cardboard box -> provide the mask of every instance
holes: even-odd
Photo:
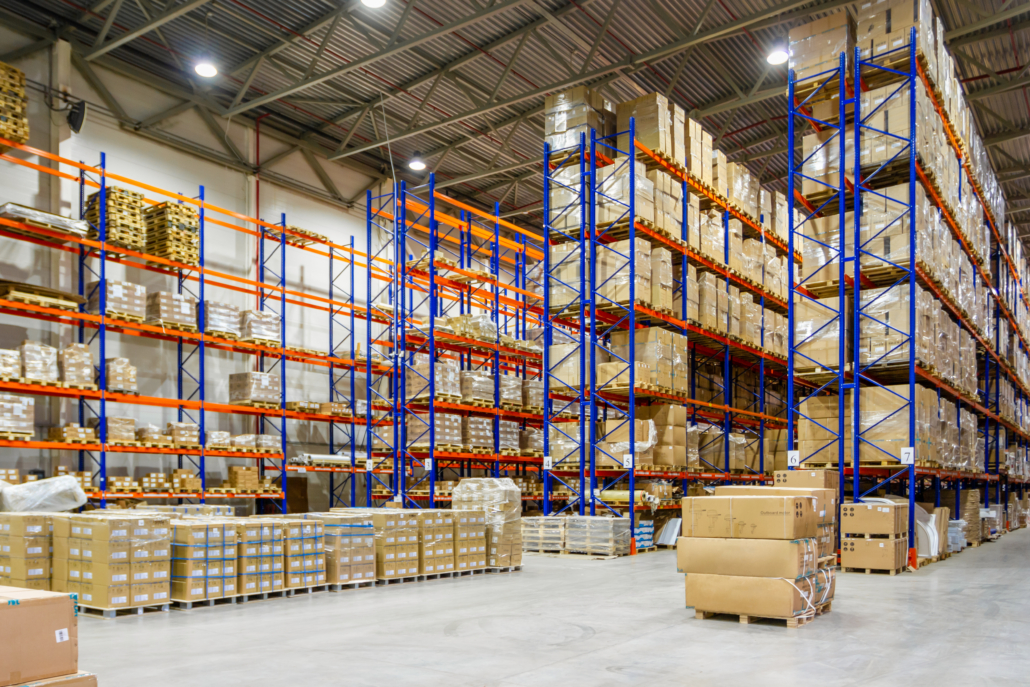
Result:
[[[102,584],[93,584],[81,582],[80,604],[96,608],[109,609],[129,607],[131,599],[131,588],[129,584],[110,585]]]
[[[741,496],[745,495],[758,496],[764,495],[777,496],[809,496],[814,497],[813,507],[817,518],[817,523],[835,522],[837,510],[837,491],[832,489],[812,488],[779,487],[723,485],[716,485],[713,495],[720,496]]]
[[[786,487],[817,488],[827,488],[839,491],[839,472],[835,470],[779,470],[774,472],[774,485]]]
[[[791,579],[807,576],[817,568],[817,553],[815,540],[810,539],[788,540],[752,540],[690,537],[680,537],[677,541],[677,571],[689,574],[693,573],[753,577],[780,577]]]
[[[690,537],[760,539],[795,539],[816,537],[817,517],[812,507],[813,497],[787,496],[703,496],[682,498],[683,535]]]
[[[775,618],[790,618],[803,613],[810,607],[802,595],[802,590],[811,597],[814,606],[833,599],[835,577],[832,570],[791,581],[779,578],[754,577],[704,574],[689,574],[685,576],[686,605],[700,611]]]
[[[855,534],[879,534],[886,535],[908,533],[908,504],[859,504],[849,503],[841,506],[841,531],[842,535]]]
[[[0,587],[0,655],[0,685],[4,686],[18,684],[78,672],[78,641],[75,602],[68,594],[64,594],[8,587]]]
[[[890,539],[878,538],[872,539],[843,537],[841,541],[841,566],[847,568],[890,570],[897,570],[906,566],[907,562],[908,548],[907,538]]]

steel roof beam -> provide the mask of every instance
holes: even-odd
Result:
[[[116,38],[99,47],[95,48],[84,55],[86,61],[91,61],[149,32],[162,26],[167,23],[184,15],[193,10],[206,4],[210,0],[187,0],[183,4],[170,6],[165,12],[139,27],[128,31]]]
[[[972,34],[979,30],[1000,24],[1011,18],[1030,12],[1030,5],[1024,3],[1015,7],[1011,7],[1004,11],[996,13],[983,20],[945,32],[945,41],[949,42],[955,39]]]

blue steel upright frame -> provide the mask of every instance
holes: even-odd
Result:
[[[330,506],[345,505],[355,506],[357,493],[357,465],[356,461],[358,410],[356,399],[356,369],[355,286],[354,239],[352,235],[347,251],[342,251],[333,246],[329,246],[329,289],[328,293],[329,341],[329,402],[346,404],[349,418],[344,422],[329,422],[329,454],[349,453],[350,472],[338,483],[333,472],[329,472],[329,496]],[[371,414],[367,399],[365,406],[367,414]],[[332,359],[342,359],[341,363],[335,364]],[[373,268],[370,262],[368,269],[370,276]]]
[[[280,231],[269,230],[264,224],[260,225],[258,282],[259,286],[259,310],[272,312],[279,317],[280,351],[279,356],[258,354],[257,366],[259,371],[270,374],[278,372],[280,384],[280,414],[276,421],[272,415],[264,414],[259,417],[258,425],[262,434],[267,434],[269,428],[279,434],[281,453],[278,469],[282,497],[278,505],[281,513],[287,512],[287,473],[286,456],[287,452],[286,399],[287,388],[285,347],[286,335],[286,215],[282,213],[280,219]],[[263,475],[268,459],[260,459],[260,468]]]

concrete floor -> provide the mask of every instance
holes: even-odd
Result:
[[[732,619],[697,620],[683,606],[683,581],[670,550],[604,562],[526,555],[523,573],[396,586],[108,620],[84,617],[80,620],[80,668],[96,672],[103,687],[228,686],[259,684],[373,686],[510,687],[661,685],[776,686],[878,685],[992,687],[1030,683],[1030,663],[1024,642],[1030,631],[1030,534],[1022,530],[914,573],[895,577],[848,574],[839,578],[833,612],[798,630],[787,630],[781,623],[744,626]]]

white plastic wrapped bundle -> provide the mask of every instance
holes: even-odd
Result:
[[[146,299],[146,322],[158,322],[168,325],[180,325],[195,326],[197,322],[197,300],[189,295],[163,291],[148,293]]]
[[[239,435],[231,437],[232,447],[237,448],[245,448],[254,449],[257,445],[256,435],[250,434],[243,435]]]
[[[634,161],[634,185],[630,184],[629,166],[624,158],[615,164],[598,169],[598,182],[595,194],[598,215],[596,219],[598,224],[614,222],[624,218],[628,211],[631,198],[635,191],[635,211],[637,217],[652,221],[654,216],[654,184],[646,175],[646,170],[642,162]]]
[[[149,423],[144,423],[135,427],[135,432],[136,440],[143,442],[162,442],[166,440],[159,427]]]
[[[74,509],[86,504],[86,495],[75,476],[66,475],[15,485],[0,484],[0,511],[9,512],[60,512]]]
[[[434,375],[434,393],[437,398],[444,396],[461,397],[460,372],[457,361],[439,358],[433,366],[425,362],[417,362],[405,371],[406,397],[408,401],[423,398],[428,398],[430,394],[429,383],[430,375]]]
[[[255,436],[255,446],[260,449],[279,450],[281,447],[281,437],[275,435],[259,434]]]
[[[519,427],[517,422],[505,420],[499,420],[499,449],[505,449],[518,450],[520,447]]]
[[[75,343],[68,346],[60,352],[59,368],[62,382],[69,384],[88,385],[94,382],[94,372],[92,356],[88,345]]]
[[[457,510],[484,510],[488,527],[501,527],[505,524],[520,521],[522,504],[520,490],[510,478],[465,478],[460,481],[453,491],[452,509]]]
[[[135,418],[126,417],[106,416],[106,431],[105,442],[109,443],[116,442],[132,442],[136,441],[136,432],[135,434],[136,423]],[[87,420],[87,426],[99,429],[100,419],[96,417],[92,417]],[[97,432],[98,438],[100,433]]]
[[[229,380],[229,389],[230,403],[256,402],[269,403],[279,405],[281,397],[280,375],[276,373],[247,372],[231,374]]]
[[[126,358],[110,358],[105,361],[105,373],[106,387],[108,391],[114,391],[135,392],[138,390],[137,383],[137,368]]]
[[[173,442],[177,444],[199,444],[199,427],[196,423],[188,422],[168,422],[166,425],[166,434],[171,436]]]
[[[240,336],[240,311],[237,306],[210,300],[204,300],[204,307],[205,333],[218,334],[228,334]]]
[[[246,310],[241,313],[240,323],[241,339],[260,339],[280,343],[280,321],[277,313],[254,310]]]
[[[206,448],[222,448],[231,446],[231,437],[230,433],[225,431],[210,430],[206,432]]]
[[[629,261],[633,259],[634,298],[645,301],[650,298],[652,288],[651,277],[651,247],[646,239],[638,238],[632,242],[628,240],[616,241],[603,248],[597,248],[597,271],[596,284],[600,296],[612,302],[625,303],[629,301],[630,295],[631,271]]]
[[[23,434],[32,434],[34,430],[34,401],[32,397],[9,394],[0,394],[0,431]]]
[[[494,437],[493,420],[490,418],[472,417],[462,417],[462,445],[468,448],[480,448],[493,449],[494,445]]]
[[[141,319],[145,318],[146,294],[146,288],[141,285],[123,281],[109,279],[105,281],[105,315],[116,317],[123,315]],[[87,309],[90,313],[100,314],[100,308],[99,302],[100,298],[99,282],[90,282],[85,289],[89,297]]]
[[[631,532],[629,518],[621,518],[597,516],[571,516],[566,518],[565,548],[567,551],[608,555],[625,555],[629,553]]]
[[[531,408],[535,409],[539,408],[543,409],[544,395],[544,384],[542,380],[522,379],[522,404],[525,409]]]
[[[523,385],[522,378],[512,375],[500,375],[499,380],[500,403],[505,404],[509,404],[521,407],[523,404]]]
[[[494,397],[494,382],[493,375],[482,369],[478,370],[460,370],[461,397],[462,403],[483,402],[488,403],[493,407]]]
[[[19,350],[13,349],[0,349],[0,377],[18,378],[21,374],[21,356]]]
[[[59,378],[57,359],[57,350],[52,347],[25,339],[19,348],[21,359],[21,376],[27,380],[34,380],[46,382],[56,382]]]

